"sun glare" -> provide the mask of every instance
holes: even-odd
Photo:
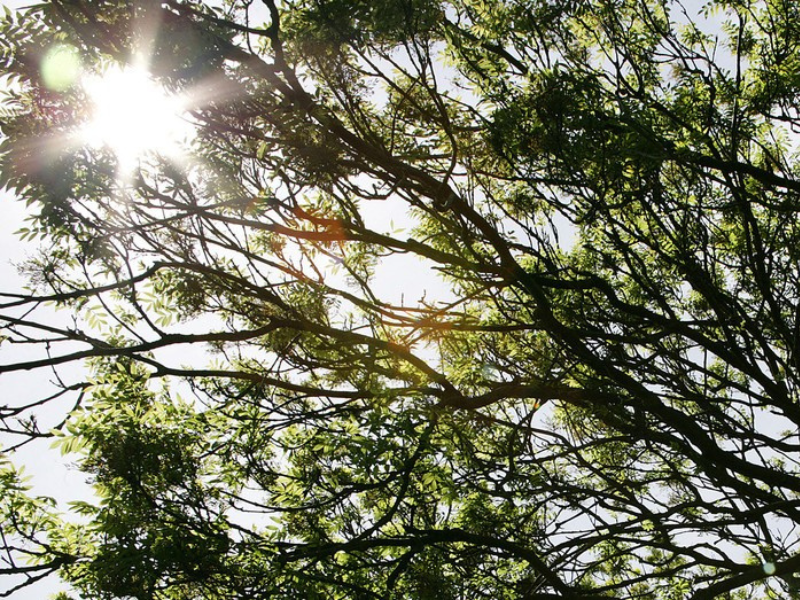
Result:
[[[180,158],[182,145],[190,137],[191,127],[187,121],[185,103],[181,97],[169,94],[151,78],[144,69],[132,67],[121,69],[112,69],[100,76],[86,77],[83,86],[93,106],[91,116],[82,133],[84,140],[91,145],[109,148],[116,157],[121,172],[129,172],[145,154],[154,153],[173,159]]]

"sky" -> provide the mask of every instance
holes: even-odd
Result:
[[[64,501],[88,498],[90,493],[83,476],[56,452],[50,450],[51,441],[47,440],[29,446],[17,452],[12,458],[15,463],[24,467],[24,474],[30,477],[29,483],[36,494],[55,498]],[[22,242],[15,233],[23,225],[26,214],[24,203],[3,189],[0,193],[0,290],[5,292],[21,289],[26,280],[18,271],[18,264],[36,251],[35,242]],[[34,398],[46,387],[40,384],[39,378],[28,373],[22,373],[17,375],[3,374],[0,380],[0,394],[4,397],[18,398],[23,397]],[[52,577],[14,593],[13,600],[46,600],[59,591],[69,591],[67,585]],[[36,0],[0,0],[0,6],[15,8],[30,6]],[[0,591],[7,589],[8,584],[0,579]]]
[[[81,474],[65,460],[59,460],[58,451],[49,451],[50,441],[45,441],[22,450],[14,457],[15,463],[24,464],[36,492],[63,501],[90,498],[90,491]],[[36,244],[22,242],[14,233],[24,224],[25,212],[23,203],[7,192],[0,191],[0,291],[19,289],[25,284],[25,278],[19,274],[17,266],[27,256],[35,252]],[[382,275],[378,276],[377,285],[385,299],[398,303],[402,300],[407,304],[416,302],[426,290],[442,287],[429,270],[411,264],[387,264]],[[34,397],[38,395],[38,384],[30,374],[25,373],[10,378],[7,373],[0,378],[0,393],[7,397],[29,396]],[[46,599],[58,591],[68,589],[65,585],[52,578],[15,593],[14,600],[37,600]],[[388,221],[385,207],[376,207],[370,209],[364,218],[380,226],[381,220]],[[32,4],[36,0],[0,0],[0,5],[15,8]],[[0,580],[0,592],[7,587]],[[0,365],[4,361],[0,352]]]
[[[92,494],[84,476],[69,462],[71,457],[61,457],[59,451],[51,449],[51,440],[43,440],[29,445],[15,452],[11,458],[15,464],[22,467],[34,494],[52,497],[63,507],[71,500],[91,500]],[[0,191],[0,292],[12,292],[23,289],[27,279],[19,273],[19,265],[28,257],[36,253],[37,242],[23,242],[15,232],[25,225],[26,210],[24,202],[7,191]],[[414,304],[430,289],[443,289],[434,272],[419,264],[409,264],[409,259],[390,259],[376,279],[376,287],[385,300],[397,303]],[[7,398],[13,398],[15,404],[22,398],[34,399],[44,396],[48,385],[41,372],[0,374],[0,393]],[[14,593],[14,600],[45,600],[58,592],[70,590],[54,576]],[[393,223],[386,203],[377,203],[365,210],[364,218],[368,224],[385,231],[395,226],[400,227],[403,223]],[[0,349],[0,364],[17,361],[25,351],[7,346]],[[0,0],[0,6],[15,8],[29,6],[37,0]],[[189,355],[182,355],[180,362],[203,359],[203,351],[193,347]],[[65,324],[70,314],[50,312],[41,316]],[[56,422],[63,413],[48,406],[47,414],[52,422]],[[0,580],[0,592],[11,586],[5,581]],[[8,441],[0,439],[0,448]]]

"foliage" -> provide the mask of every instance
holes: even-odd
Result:
[[[9,447],[52,437],[92,480],[97,501],[61,507],[28,491],[9,462],[1,470],[5,573],[32,580],[56,571],[86,598],[187,599],[203,598],[576,599],[778,598],[798,596],[800,500],[800,333],[798,117],[800,9],[790,0],[714,0],[702,7],[673,0],[436,0],[238,2],[54,0],[5,18],[0,25],[0,61],[12,84],[2,112],[2,183],[26,201],[32,214],[22,236],[41,240],[42,252],[25,263],[30,289],[0,294],[2,372],[56,372],[53,396],[10,400],[0,410]],[[185,161],[143,154],[133,174],[120,172],[112,150],[83,143],[75,136],[92,103],[79,85],[54,92],[40,80],[42,52],[56,43],[78,48],[88,71],[148,53],[153,74],[171,93],[188,95],[196,131]],[[419,297],[395,292],[408,281],[436,275],[438,282]],[[54,306],[74,316],[68,324],[51,313]]]

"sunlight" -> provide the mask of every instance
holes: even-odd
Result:
[[[173,159],[181,158],[183,143],[191,137],[192,128],[186,119],[186,101],[179,96],[170,95],[152,79],[145,69],[133,67],[111,69],[101,76],[90,76],[85,79],[83,86],[93,105],[93,112],[82,132],[83,139],[92,146],[105,147],[112,151],[116,157],[121,173],[129,173],[144,155],[154,153]]]

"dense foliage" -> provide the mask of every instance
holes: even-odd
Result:
[[[53,0],[2,20],[0,58],[10,84],[2,114],[2,183],[28,203],[32,217],[21,235],[40,240],[42,251],[24,264],[31,288],[0,295],[0,372],[54,380],[52,395],[2,399],[0,417],[8,448],[50,437],[93,482],[97,501],[58,506],[28,489],[7,454],[0,473],[5,591],[56,572],[83,598],[190,599],[680,599],[797,597],[800,562],[800,165],[796,151],[800,89],[800,6],[792,0],[718,0],[703,6],[669,0],[372,0],[196,1]],[[74,133],[91,108],[81,85],[46,85],[41,70],[44,52],[58,44],[76,50],[88,72],[147,53],[153,76],[174,94],[188,94],[196,130],[183,161],[148,152],[129,173],[107,147],[77,143]]]

